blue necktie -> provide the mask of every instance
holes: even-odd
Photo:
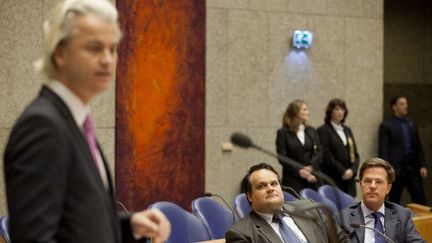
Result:
[[[279,215],[275,214],[273,217],[272,221],[275,223],[278,223],[279,227],[279,230],[284,242],[287,243],[301,243],[300,239],[297,236],[293,231],[282,219],[283,215]]]
[[[381,216],[383,216],[381,212],[375,212],[371,214],[374,218],[375,220],[374,225],[374,229],[380,232],[380,233],[384,233],[383,228],[383,226],[381,220],[380,221]],[[385,240],[383,236],[375,232],[374,231],[375,235],[375,243],[385,243]]]

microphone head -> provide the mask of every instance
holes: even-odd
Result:
[[[237,132],[231,135],[231,142],[236,145],[240,147],[247,148],[252,147],[253,145],[253,143],[251,139],[247,136],[241,133]]]
[[[207,197],[211,197],[214,195],[212,193],[208,192],[204,193],[204,196]]]
[[[354,228],[359,228],[360,226],[360,224],[354,223],[350,224],[350,226]]]

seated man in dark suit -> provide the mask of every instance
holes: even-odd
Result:
[[[263,243],[267,242],[272,243],[283,242],[287,243],[306,242],[320,243],[321,242],[328,242],[328,235],[326,231],[327,226],[323,216],[318,209],[312,209],[303,214],[311,216],[311,218],[307,218],[297,215],[290,215],[285,212],[290,211],[294,211],[296,207],[310,203],[312,203],[308,200],[300,200],[284,203],[284,198],[280,184],[280,178],[278,174],[271,165],[264,163],[260,163],[250,168],[248,173],[245,178],[246,196],[252,208],[251,213],[240,220],[229,229],[225,234],[226,242],[256,242]],[[338,230],[338,242],[349,242],[348,238],[339,227]]]
[[[385,160],[378,158],[372,158],[363,162],[359,172],[362,195],[362,201],[351,206],[343,210],[336,216],[336,220],[349,236],[352,243],[386,242],[384,237],[370,229],[365,229],[363,226],[371,227],[384,234],[395,242],[425,242],[417,231],[411,217],[410,210],[391,202],[385,202],[385,197],[389,192],[395,179],[395,172],[392,166]],[[352,224],[357,224],[361,226],[353,229]],[[343,215],[344,222],[340,219]]]

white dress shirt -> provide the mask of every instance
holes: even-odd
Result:
[[[75,95],[72,91],[59,81],[53,80],[47,84],[47,87],[60,97],[63,102],[64,102],[71,112],[74,119],[83,134],[85,139],[85,135],[83,125],[86,118],[90,113],[90,106],[83,103],[79,97]],[[99,148],[96,155],[97,159],[96,164],[103,182],[106,189],[109,187],[108,184],[107,174]]]
[[[371,214],[375,212],[371,210],[365,206],[362,200],[361,204],[361,208],[364,216],[365,225],[369,227],[374,228],[375,219],[374,218]],[[364,243],[375,243],[375,233],[373,230],[364,228],[365,234]],[[385,219],[384,221],[385,215],[385,208],[384,203],[378,211],[379,212],[381,212],[383,216],[380,219],[383,226],[384,233],[385,235],[385,229],[384,225]]]
[[[295,223],[293,219],[288,215],[284,213],[284,217],[281,218],[296,235],[300,240],[302,243],[306,243],[308,242],[306,238],[303,233]],[[272,221],[273,217],[273,214],[269,214],[261,213],[254,211],[263,218],[273,229],[283,242],[283,239],[280,233],[279,226],[279,224]]]
[[[347,138],[344,132],[343,126],[341,124],[337,124],[332,121],[331,122],[331,123],[333,127],[343,142],[343,143],[346,147],[347,143]]]
[[[296,134],[298,138],[303,145],[305,144],[305,128],[304,124],[300,124],[299,128]]]

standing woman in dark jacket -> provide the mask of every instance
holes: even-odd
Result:
[[[286,165],[281,161],[278,161],[283,165],[282,185],[291,187],[297,191],[298,191],[304,188],[317,188],[317,179],[311,172],[314,170],[319,170],[320,164],[322,160],[322,153],[320,148],[318,135],[316,130],[307,124],[309,117],[309,111],[306,102],[302,100],[295,100],[288,105],[282,120],[282,128],[277,131],[276,147],[277,153],[281,154],[299,163],[305,165],[300,170]]]
[[[318,128],[318,132],[324,155],[324,161],[321,167],[322,171],[332,178],[340,189],[354,197],[356,196],[356,189],[355,178],[359,164],[359,157],[353,134],[350,128],[344,125],[345,120],[348,114],[348,110],[344,101],[340,99],[332,99],[328,104],[325,115],[324,124]]]

